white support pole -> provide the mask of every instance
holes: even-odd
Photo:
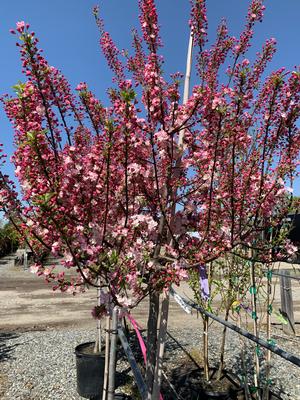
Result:
[[[107,400],[114,400],[115,388],[115,384],[116,362],[116,354],[117,336],[118,314],[118,308],[114,306],[112,317],[111,341],[110,351],[109,370],[108,392]]]

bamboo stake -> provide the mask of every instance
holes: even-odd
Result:
[[[271,269],[270,271],[269,266],[268,264],[267,275],[267,342],[269,342],[270,344],[271,338],[271,295],[272,291],[271,280]],[[265,400],[269,400],[269,388],[270,370],[271,356],[271,352],[268,348],[267,352],[266,363],[266,386],[264,396],[263,396]]]
[[[204,376],[207,382],[209,379],[209,350],[208,345],[209,347],[208,337],[209,323],[209,319],[208,315],[204,314],[202,314],[203,324],[203,333],[202,337],[203,343],[203,358]],[[207,270],[208,282],[212,282],[213,266],[211,261],[207,266]],[[205,307],[207,310],[207,299],[206,301]],[[211,292],[211,288],[210,286],[210,290]]]
[[[270,265],[268,262],[267,275],[267,340],[270,344],[271,338],[271,321],[272,307],[271,303],[272,285],[272,270],[270,269]],[[269,389],[270,371],[271,355],[271,351],[267,349],[266,368],[266,392],[264,396],[265,400],[269,400]],[[272,229],[271,227],[270,240],[270,246],[272,243],[273,236],[272,233]],[[272,257],[272,253],[271,246],[270,247],[269,254],[270,258],[269,262],[271,261]]]
[[[207,315],[203,316],[203,360],[204,370],[204,374],[206,381],[209,381],[209,367],[208,348],[208,335],[209,319]]]
[[[257,311],[257,301],[256,290],[257,290],[255,278],[255,262],[251,261],[250,273],[251,287],[251,298],[252,310],[253,328],[253,332],[254,336],[258,337]],[[259,359],[257,349],[258,348],[256,345],[254,357],[255,362],[254,377],[254,384],[257,389],[258,385],[259,381],[258,381],[260,369]],[[253,252],[251,253],[252,257],[251,257],[253,260]],[[258,398],[260,397],[258,394]]]
[[[220,350],[220,360],[217,375],[217,380],[221,379],[225,363],[224,357],[225,355],[226,335],[227,331],[227,327],[225,326],[223,327],[222,336]],[[226,300],[225,315],[224,320],[228,322],[231,307],[232,303],[232,282],[230,274],[229,277],[229,282],[228,291],[227,295],[229,296]],[[229,266],[230,271],[234,270],[235,261],[233,255],[231,258],[231,267]]]

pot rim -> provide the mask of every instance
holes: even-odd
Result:
[[[89,342],[85,342],[80,344],[75,347],[75,355],[80,357],[83,356],[88,358],[103,357],[104,357],[104,349],[99,353],[86,353],[82,351],[85,348],[91,345],[95,345],[95,341],[91,341]]]

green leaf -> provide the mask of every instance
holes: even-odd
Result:
[[[282,324],[286,325],[288,324],[288,320],[286,319],[285,318],[279,311],[275,311],[274,313],[277,318]]]
[[[26,135],[27,135],[28,142],[31,144],[36,142],[37,138],[37,135],[46,135],[47,131],[45,128],[44,130],[38,131],[28,131]]]
[[[122,99],[127,103],[129,103],[135,99],[136,95],[136,94],[133,89],[131,89],[127,91],[121,91],[120,94]]]
[[[24,91],[26,87],[26,83],[21,83],[23,82],[19,81],[18,82],[16,85],[12,86],[13,91],[14,91],[19,98],[22,98],[24,93]]]

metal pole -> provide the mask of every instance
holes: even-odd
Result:
[[[104,378],[103,389],[102,400],[106,400],[107,398],[108,384],[109,364],[109,360],[110,342],[110,316],[106,316],[106,321],[105,348],[105,361]]]
[[[112,321],[111,340],[110,353],[109,368],[109,372],[108,393],[107,400],[114,400],[115,388],[115,383],[116,361],[116,353],[117,335],[118,313],[118,308],[114,307],[112,315]]]
[[[118,328],[118,334],[125,353],[134,375],[137,386],[142,399],[146,400],[147,396],[147,388],[140,370],[137,364],[134,356],[125,335],[124,330],[120,325]]]
[[[206,315],[212,319],[226,326],[230,329],[236,332],[252,341],[269,350],[297,366],[300,367],[300,358],[278,347],[277,345],[268,343],[268,342],[260,338],[255,336],[249,332],[244,329],[239,327],[228,321],[225,321],[221,318],[212,313],[207,311],[193,302],[182,297],[181,298],[183,303]],[[173,289],[173,293],[177,293],[174,291]]]

